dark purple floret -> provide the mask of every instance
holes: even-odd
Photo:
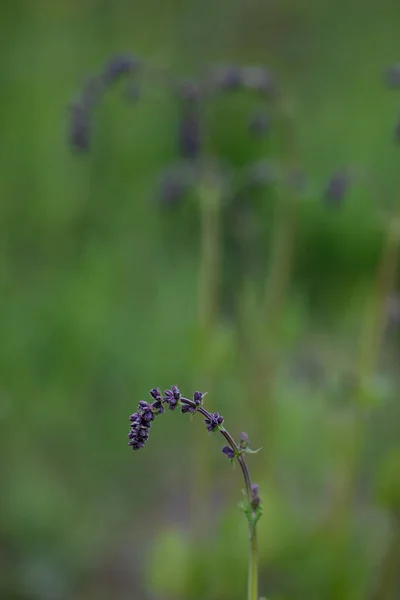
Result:
[[[113,83],[119,79],[122,75],[127,75],[135,70],[139,65],[139,61],[136,59],[128,55],[121,55],[110,58],[106,64],[102,75],[105,84],[109,85]]]
[[[235,457],[235,453],[233,449],[232,448],[228,446],[224,446],[222,449],[222,451],[229,459],[233,459]]]
[[[400,64],[395,64],[388,67],[385,73],[385,81],[387,86],[394,89],[400,88]]]
[[[252,484],[251,489],[251,505],[253,509],[257,509],[260,504],[260,499],[258,495],[259,491],[259,486],[256,484]]]
[[[90,110],[81,102],[74,102],[70,108],[70,117],[68,135],[71,146],[80,151],[88,151],[90,144],[91,125],[90,118],[91,120]]]
[[[163,402],[167,403],[169,406],[170,410],[174,410],[177,406],[180,399],[180,394],[179,390],[177,386],[173,386],[172,385],[171,390],[165,390],[164,395]]]
[[[152,405],[151,405],[144,401],[140,401],[138,411],[140,415],[144,421],[153,421],[155,417]]]
[[[179,390],[177,386],[173,385],[172,387],[171,385],[171,390],[173,394],[175,399],[178,400],[180,399],[181,395]]]
[[[334,173],[331,177],[324,192],[324,197],[326,203],[333,206],[337,206],[341,204],[348,189],[350,182],[350,178],[347,172],[342,170]]]
[[[150,390],[150,394],[154,400],[154,401],[151,406],[153,407],[155,415],[161,414],[164,412],[164,408],[162,404],[163,399],[160,390],[157,388],[152,388],[154,389]]]
[[[203,401],[204,394],[199,391],[196,391],[193,396],[193,400],[197,406],[202,404],[202,399]]]
[[[194,413],[196,412],[196,408],[192,406],[185,404],[183,404],[181,408],[182,415],[183,414],[188,413]]]
[[[197,108],[195,107],[188,108],[184,107],[181,112],[178,130],[178,148],[180,157],[194,160],[199,154],[201,150],[200,116]]]
[[[153,406],[142,400],[139,403],[137,412],[130,416],[131,428],[128,435],[129,441],[128,443],[135,451],[143,447],[149,436],[149,432],[151,427],[151,424],[155,417],[158,413]]]
[[[149,393],[150,393],[151,397],[156,401],[162,401],[162,396],[160,391],[158,388],[155,388],[151,389]]]
[[[204,420],[206,427],[209,432],[213,432],[217,430],[222,423],[223,423],[224,419],[222,416],[220,416],[218,412],[214,412],[216,413],[210,415],[210,417],[206,417]]]

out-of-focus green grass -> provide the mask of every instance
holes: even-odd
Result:
[[[222,413],[235,437],[245,428],[256,447],[264,447],[249,465],[262,491],[265,512],[260,522],[260,589],[269,600],[318,599],[397,598],[399,483],[398,330],[393,325],[377,346],[369,328],[377,313],[368,304],[380,293],[379,273],[386,236],[382,207],[398,205],[398,151],[391,138],[400,98],[382,87],[383,67],[399,58],[398,30],[400,19],[396,3],[351,2],[268,5],[263,3],[139,3],[95,1],[54,3],[21,1],[3,5],[1,21],[0,190],[0,404],[2,463],[0,506],[1,596],[8,599],[121,598],[244,598],[247,543],[244,518],[238,510],[241,482],[220,452],[221,440],[207,437],[199,418],[190,421],[168,413],[155,425],[146,450],[134,454],[126,447],[127,418],[149,388],[177,383],[185,393],[208,387],[207,406]],[[111,52],[133,51],[176,72],[196,73],[215,60],[272,65],[293,105],[299,158],[311,176],[311,192],[297,202],[293,256],[285,285],[273,246],[277,227],[285,234],[285,216],[278,217],[282,198],[266,192],[258,198],[256,218],[242,226],[242,246],[228,229],[223,232],[223,303],[205,341],[197,325],[201,230],[195,203],[172,213],[159,211],[153,196],[161,169],[175,161],[174,134],[176,110],[169,95],[146,88],[138,105],[127,106],[118,86],[97,112],[93,148],[88,156],[73,156],[66,144],[66,105],[86,75],[98,69]],[[230,102],[216,109],[212,137],[213,151],[236,165],[277,149],[273,141],[254,143],[245,128],[250,104]],[[342,164],[353,164],[361,179],[340,211],[322,206],[320,192],[331,170]],[[343,378],[368,371],[361,387],[346,386]],[[261,293],[269,283],[268,303]]]

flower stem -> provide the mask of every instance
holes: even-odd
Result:
[[[257,533],[256,524],[249,523],[249,563],[248,586],[248,600],[258,600],[258,556],[257,537]]]
[[[248,504],[251,509],[251,517],[248,516],[249,524],[249,560],[248,583],[248,591],[247,600],[258,600],[258,557],[257,534],[257,525],[256,514],[252,505],[252,485],[249,470],[246,462],[238,446],[233,438],[227,430],[220,425],[219,430],[235,453],[238,462],[242,471],[245,483],[247,500]],[[193,401],[186,398],[181,398],[182,403],[192,407],[198,412],[202,414],[205,418],[212,419],[212,414],[203,407],[196,405]]]

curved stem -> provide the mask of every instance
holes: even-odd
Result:
[[[248,584],[248,589],[247,600],[258,600],[258,556],[257,535],[256,522],[249,520],[249,561]],[[241,468],[245,482],[247,499],[251,508],[252,505],[252,487],[250,475],[246,462],[242,454],[240,454],[240,449],[231,435],[224,427],[220,426],[219,430],[235,453],[238,462]],[[181,398],[181,402],[201,413],[205,418],[212,419],[212,414],[203,407],[196,405],[194,401],[185,398]],[[254,517],[254,509],[253,514]]]

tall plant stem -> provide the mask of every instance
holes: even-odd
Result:
[[[400,240],[399,226],[400,220],[400,211],[398,214],[391,218],[387,225],[382,253],[377,272],[374,286],[371,297],[367,304],[364,324],[361,336],[357,377],[358,381],[355,396],[354,414],[347,433],[350,447],[346,460],[345,480],[340,482],[332,518],[332,524],[336,529],[339,523],[345,528],[349,513],[350,505],[354,495],[358,464],[365,445],[366,429],[364,417],[365,411],[369,408],[368,395],[368,386],[376,371],[386,323],[386,305],[387,299],[393,289],[398,263]]]
[[[257,533],[256,525],[249,524],[249,563],[248,586],[248,600],[258,600],[258,556]]]
[[[252,495],[252,485],[249,470],[243,454],[231,435],[224,427],[220,426],[219,430],[230,446],[235,453],[236,459],[241,468],[244,480],[248,505],[251,515],[248,515],[249,527],[249,563],[247,600],[258,600],[258,555],[257,532],[257,522],[255,518],[255,510],[252,505],[253,498]],[[193,408],[207,418],[212,420],[212,414],[201,406],[197,406],[191,399],[181,398],[181,402]]]

